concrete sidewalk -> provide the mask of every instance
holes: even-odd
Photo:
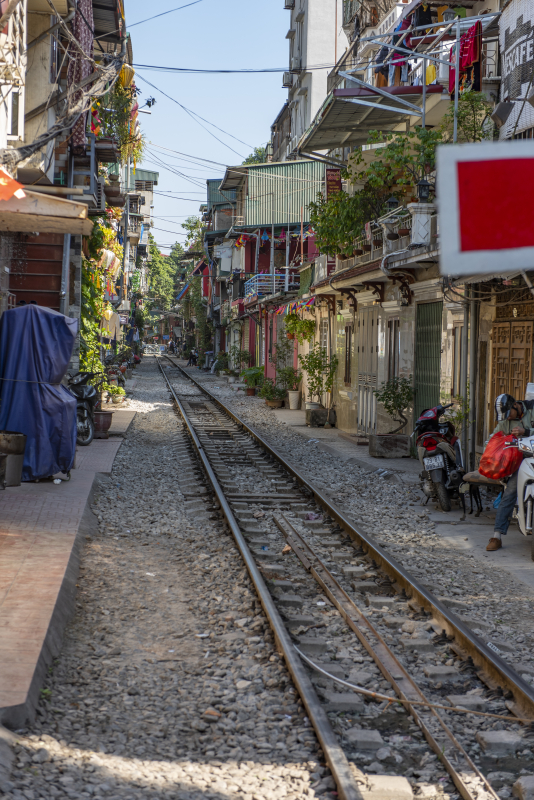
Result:
[[[294,431],[308,440],[315,439],[319,441],[318,448],[343,461],[348,461],[370,472],[378,470],[386,470],[397,475],[402,482],[419,483],[420,464],[416,459],[406,458],[393,459],[375,458],[369,455],[368,446],[358,445],[356,437],[352,440],[350,436],[335,428],[312,428],[307,426],[305,420],[305,410],[291,410],[283,408],[273,410],[277,420],[286,424]]]
[[[109,440],[95,440],[89,447],[77,448],[76,468],[72,470],[70,481],[57,485],[50,481],[27,483],[0,492],[0,723],[14,729],[22,726],[34,715],[46,671],[52,660],[60,651],[64,628],[74,611],[77,575],[84,538],[95,531],[96,520],[90,508],[95,479],[99,473],[110,474],[116,454],[122,442],[122,436]],[[116,423],[118,428],[131,423],[133,416]]]

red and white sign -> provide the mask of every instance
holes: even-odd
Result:
[[[441,254],[441,273],[455,276],[514,271],[534,268],[534,140],[517,140],[504,143],[482,143],[439,146],[437,153],[437,185]]]

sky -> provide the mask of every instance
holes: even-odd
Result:
[[[200,203],[206,202],[206,178],[223,178],[225,165],[238,165],[258,146],[266,144],[270,137],[270,127],[287,98],[287,89],[282,89],[282,73],[205,75],[167,73],[148,68],[156,66],[206,69],[287,68],[289,48],[286,36],[291,15],[284,8],[283,0],[204,0],[139,25],[134,24],[152,16],[178,7],[192,0],[159,0],[155,3],[126,0],[126,23],[132,39],[136,86],[142,91],[138,99],[141,109],[149,96],[157,99],[150,115],[139,113],[139,121],[147,142],[143,163],[139,167],[160,172],[159,183],[155,189],[152,232],[162,252],[168,253],[173,242],[185,242],[185,235],[180,225],[188,215],[198,215]],[[191,163],[195,158],[208,159],[219,164]],[[191,116],[178,103],[205,119]]]

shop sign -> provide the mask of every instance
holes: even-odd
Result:
[[[534,126],[534,110],[529,103],[522,102],[531,85],[531,78],[534,68],[534,5],[528,0],[511,0],[504,9],[499,19],[499,43],[501,55],[501,73],[502,79],[500,97],[501,101],[514,102],[514,108],[505,123],[500,129],[499,136],[501,140],[510,138],[515,128],[516,133]]]
[[[168,335],[163,335],[162,338],[163,340],[167,340],[171,337]]]
[[[454,276],[514,272],[532,267],[534,263],[534,226],[532,222],[532,187],[534,183],[534,139],[505,142],[444,145],[437,148],[437,177],[441,251],[440,260],[441,274]]]
[[[342,190],[341,169],[337,168],[328,168],[325,170],[326,176],[326,195],[327,199],[334,195]]]

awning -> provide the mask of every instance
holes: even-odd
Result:
[[[371,130],[392,131],[400,125],[402,121],[414,115],[409,108],[395,101],[397,97],[422,108],[422,86],[394,86],[383,90],[388,96],[379,93],[367,88],[336,89],[330,93],[311,125],[299,142],[298,147],[301,152],[328,150],[350,146],[366,144]],[[426,86],[426,125],[433,126],[438,124],[449,105],[450,99],[443,86],[438,84]]]
[[[481,283],[496,279],[502,279],[508,281],[521,275],[520,271],[516,272],[508,273],[499,272],[501,273],[492,273],[478,274],[467,277],[457,277],[451,276],[455,284],[462,285]]]
[[[207,266],[207,262],[203,257],[196,265],[192,273],[190,274],[193,276],[199,276],[203,274],[203,269]]]
[[[0,200],[0,230],[14,232],[29,232],[91,235],[93,228],[93,223],[88,217],[88,209],[86,204],[36,192],[29,191],[24,187],[25,197],[19,199],[13,195],[9,200]]]
[[[180,292],[178,296],[176,298],[176,302],[183,298],[188,291],[190,287],[190,286],[188,283]]]

